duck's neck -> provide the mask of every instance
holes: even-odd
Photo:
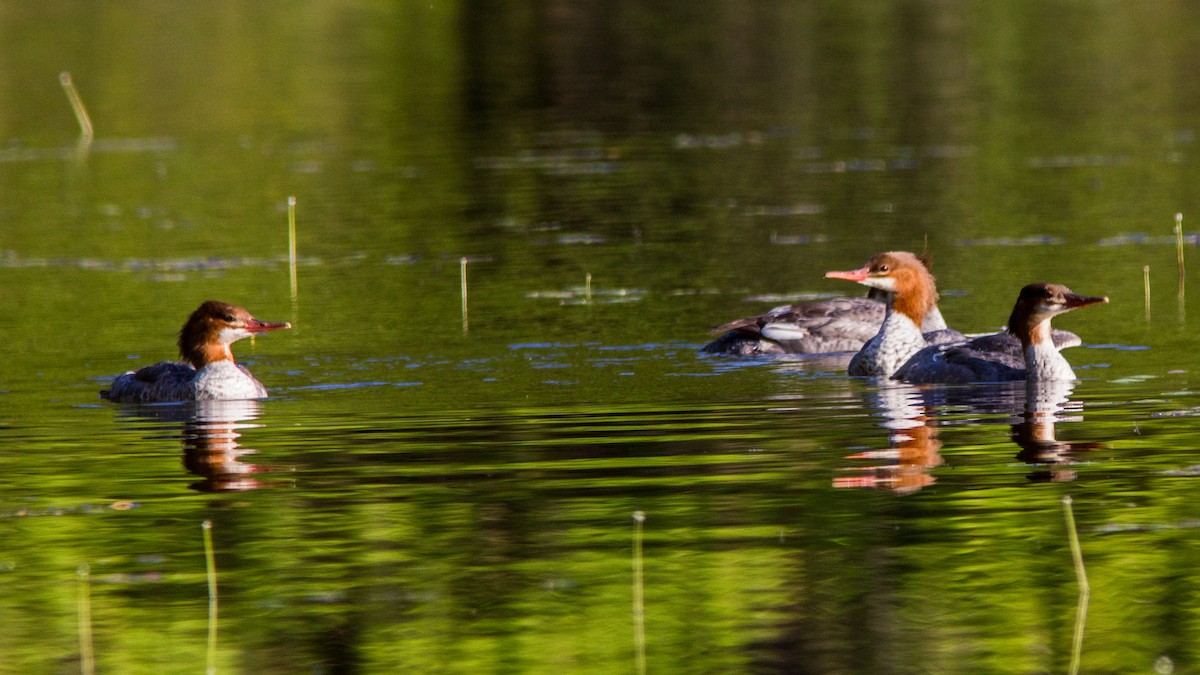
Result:
[[[1054,345],[1051,335],[1050,320],[1045,320],[1035,325],[1028,336],[1022,336],[1026,366],[1026,382],[1063,381],[1075,380],[1076,377],[1069,363]]]
[[[213,362],[224,361],[234,362],[233,354],[228,344],[217,342],[206,342],[200,344],[188,346],[182,353],[183,358],[198,370]]]
[[[920,326],[932,314],[936,313],[937,319],[941,319],[940,312],[936,312],[938,294],[931,278],[924,279],[929,275],[922,275],[915,272],[903,276],[897,281],[898,289],[891,297],[888,304],[891,311],[906,315],[914,325]]]
[[[922,330],[926,332],[930,332],[942,330],[946,330],[948,327],[941,313],[936,304],[935,304],[924,317],[921,326]]]

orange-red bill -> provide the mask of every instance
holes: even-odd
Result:
[[[842,271],[831,271],[824,274],[825,278],[841,279],[856,282],[861,282],[865,280],[869,277],[870,267],[864,267],[856,270]]]

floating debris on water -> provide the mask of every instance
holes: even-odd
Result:
[[[50,506],[39,508],[23,506],[14,511],[0,514],[0,518],[6,517],[15,518],[50,517],[80,514],[84,515],[91,514],[100,514],[112,511],[125,511],[139,508],[141,503],[125,500],[120,500],[107,504],[95,504],[87,503],[71,507],[58,507]]]
[[[1175,469],[1164,470],[1159,472],[1161,475],[1181,477],[1195,477],[1200,476],[1200,465],[1194,465]]]
[[[174,151],[177,147],[177,142],[173,138],[153,137],[151,138],[103,139],[92,141],[88,147],[89,153],[122,153],[167,152]],[[52,160],[74,159],[77,153],[77,147],[73,145],[53,148],[31,148],[11,145],[0,149],[0,163],[15,162],[32,162]]]
[[[1113,384],[1137,384],[1158,378],[1160,376],[1154,375],[1146,374],[1144,375],[1135,375],[1116,379],[1109,381]]]
[[[796,127],[770,127],[762,130],[734,131],[724,133],[702,134],[682,133],[675,136],[673,140],[674,148],[680,150],[709,149],[721,150],[749,145],[760,145],[771,140],[783,138],[794,138],[799,134]]]
[[[558,148],[550,150],[522,150],[511,156],[480,157],[475,160],[476,168],[495,171],[506,171],[530,169],[539,170],[546,175],[565,175],[612,174],[619,170],[620,151],[614,148],[592,147],[579,147],[577,148]]]
[[[1151,235],[1147,233],[1125,233],[1116,236],[1102,239],[1096,243],[1101,246],[1149,245],[1177,244],[1177,235]],[[1200,244],[1200,233],[1183,233],[1183,242],[1192,245]]]
[[[702,295],[719,295],[722,293],[719,289],[711,288],[698,289],[692,288],[682,288],[668,291],[664,294],[670,297],[682,297]]]
[[[271,267],[287,263],[287,256],[272,258],[221,258],[217,257],[170,259],[135,259],[113,260],[90,258],[26,258],[11,250],[0,250],[0,268],[14,269],[68,267],[98,271],[139,272],[209,272],[254,267]],[[300,258],[299,265],[321,265],[321,258]]]
[[[808,215],[819,215],[825,213],[826,209],[823,204],[801,204],[769,206],[764,205],[747,207],[744,211],[744,215],[748,217],[774,217]]]
[[[533,291],[526,293],[525,297],[531,299],[543,299],[558,300],[561,305],[576,305],[597,303],[602,304],[616,304],[636,302],[643,300],[647,292],[643,289],[626,288],[614,289],[597,289],[593,286],[576,286],[561,290]]]
[[[804,171],[811,174],[836,173],[881,172],[896,170],[911,170],[919,168],[919,160],[913,159],[852,158],[852,159],[827,161],[823,162],[809,162],[804,167]]]
[[[770,243],[774,245],[804,245],[812,243],[825,243],[829,240],[825,234],[805,235],[780,235],[776,232],[772,232],[770,238]]]
[[[1066,243],[1066,238],[1050,235],[1030,235],[1023,237],[1003,237],[957,240],[955,245],[964,247],[979,246],[1028,246],[1061,245]]]
[[[1026,162],[1028,167],[1036,169],[1045,168],[1069,168],[1107,166],[1120,166],[1127,165],[1130,161],[1129,156],[1091,155],[1060,155],[1051,157],[1031,157]]]
[[[1200,526],[1200,520],[1184,520],[1174,523],[1152,523],[1148,524],[1138,523],[1110,523],[1098,526],[1093,530],[1099,534],[1113,534],[1160,531],[1187,529],[1194,529]]]
[[[561,245],[593,245],[605,243],[606,239],[603,235],[584,233],[564,233],[557,236],[554,240]]]

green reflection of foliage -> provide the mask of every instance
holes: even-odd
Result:
[[[96,653],[102,672],[195,672],[205,660],[205,585],[198,522],[213,519],[222,592],[219,662],[224,670],[291,672],[338,666],[366,671],[616,672],[632,668],[629,513],[646,511],[646,622],[649,671],[1017,672],[1066,670],[1076,596],[1058,503],[1067,490],[1075,498],[1092,589],[1083,671],[1138,672],[1166,654],[1183,670],[1196,663],[1194,493],[1189,477],[1165,474],[1195,461],[1190,419],[1152,416],[1194,410],[1186,359],[1194,344],[1169,292],[1155,295],[1154,324],[1128,322],[1143,264],[1153,264],[1156,290],[1174,279],[1170,246],[1096,244],[1126,232],[1167,232],[1196,185],[1196,18],[1187,3],[1091,6],[1080,3],[710,3],[701,5],[360,2],[244,3],[0,3],[0,336],[6,349],[0,408],[3,667],[26,673],[72,669],[76,638],[75,570],[89,563]],[[1079,351],[1071,359],[1114,368],[1089,370],[1088,420],[1062,430],[1112,444],[1071,486],[1028,484],[1001,422],[947,424],[936,484],[909,497],[829,488],[847,453],[885,443],[860,386],[807,367],[722,370],[692,356],[707,327],[751,310],[742,293],[835,292],[819,272],[856,265],[878,248],[918,248],[928,233],[943,284],[969,294],[944,300],[950,322],[976,331],[998,325],[1018,283],[1051,273],[1083,292],[1112,294],[1112,313],[1070,319],[1086,340],[1154,345],[1152,352]],[[297,320],[297,330],[237,350],[281,396],[243,440],[284,485],[236,495],[189,494],[173,428],[121,423],[110,407],[92,408],[103,375],[171,355],[173,335],[187,310],[208,295],[241,302],[266,319]],[[597,290],[644,290],[639,303],[575,306],[529,297],[580,285],[589,272]],[[96,143],[77,159],[74,124],[56,77],[69,69],[96,122]],[[300,296],[288,299],[284,200],[299,197]],[[472,334],[458,329],[458,257],[472,256]],[[1114,373],[1161,378],[1144,387],[1108,387]],[[602,347],[651,345],[624,360]],[[1064,244],[1004,246],[1045,237]],[[333,387],[380,381],[366,392]]]

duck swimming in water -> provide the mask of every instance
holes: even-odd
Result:
[[[869,259],[863,267],[855,270],[827,272],[826,277],[853,281],[890,294],[890,298],[886,306],[885,317],[876,334],[866,342],[850,362],[848,370],[849,375],[889,377],[913,355],[930,344],[921,328],[922,321],[936,305],[938,297],[934,277],[914,254],[902,251],[893,251],[878,254]]]
[[[243,367],[235,363],[231,343],[250,336],[291,327],[290,323],[271,323],[257,320],[245,308],[214,300],[205,302],[190,315],[179,333],[178,346],[184,362],[162,362],[117,376],[109,389],[100,392],[101,398],[120,403],[132,402],[141,403],[212,400],[258,399],[268,397],[265,387]]]
[[[889,378],[916,353],[930,346],[945,347],[969,342],[970,337],[952,329],[946,329],[923,332],[922,320],[928,321],[930,310],[935,311],[938,298],[935,279],[917,255],[908,252],[895,251],[876,254],[857,270],[828,272],[825,277],[853,281],[889,294],[885,317],[876,334],[866,342],[849,363],[848,374]],[[1014,333],[1003,332],[975,337],[974,342],[987,343],[996,353],[1005,353],[1019,362],[1023,348]],[[1075,334],[1065,331],[1049,330],[1050,344],[1057,350],[1081,344],[1081,340]]]
[[[733,321],[711,330],[711,334],[720,336],[703,347],[702,351],[707,353],[746,356],[792,354],[824,354],[857,351],[878,332],[886,313],[886,304],[891,298],[891,292],[871,287],[866,297],[841,297],[779,306],[764,314]],[[932,333],[946,330],[947,326],[935,302],[920,322],[922,331]],[[925,253],[914,257],[928,270],[930,260]]]
[[[865,298],[833,298],[779,306],[762,315],[740,319],[713,329],[710,333],[720,335],[701,349],[707,353],[746,356],[788,354],[824,354],[856,351],[879,330],[885,316],[888,293],[873,288]],[[927,332],[947,329],[936,304],[922,322],[922,329]]]
[[[960,344],[930,346],[917,352],[893,374],[893,378],[914,384],[992,382],[1025,380],[1030,383],[1075,380],[1074,371],[1055,345],[1051,323],[1052,317],[1080,308],[1108,302],[1108,298],[1077,295],[1065,286],[1049,283],[1034,283],[1025,286],[1021,291],[1007,323],[1007,333],[1020,341],[1021,355],[1014,355],[1011,349],[1001,338],[1003,334],[983,336]]]

